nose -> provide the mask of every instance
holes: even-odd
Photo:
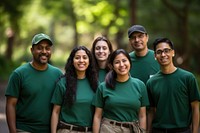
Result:
[[[103,50],[103,48],[99,48],[101,49],[98,51],[102,52]]]
[[[163,50],[161,53],[161,56],[165,56],[166,54]]]
[[[121,60],[120,65],[120,66],[124,66],[124,64]]]
[[[46,53],[47,51],[44,47],[42,50],[42,53]]]
[[[139,38],[140,37],[135,37],[135,41],[138,42]]]
[[[81,57],[79,61],[82,62],[83,62],[83,58]]]

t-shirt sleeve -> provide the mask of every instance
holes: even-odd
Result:
[[[22,87],[21,83],[21,79],[19,75],[19,74],[14,71],[14,73],[13,71],[9,79],[7,88],[5,94],[5,96],[12,96],[18,98],[20,93],[21,85]]]
[[[141,93],[142,97],[141,104],[142,108],[144,106],[149,106],[149,100],[147,90],[145,85],[142,85],[142,89]]]
[[[190,102],[197,100],[200,101],[200,97],[198,84],[196,79],[193,74],[189,79],[190,80],[189,83],[189,87],[188,85],[189,90]]]
[[[154,105],[152,94],[151,91],[150,82],[148,80],[146,85],[147,89],[148,97],[149,99],[150,107],[155,107],[155,103]]]
[[[103,108],[104,104],[103,96],[102,92],[103,88],[102,90],[102,85],[99,85],[97,89],[96,93],[93,99],[92,104],[93,105],[100,108]]]
[[[51,103],[58,105],[62,105],[65,93],[65,86],[63,85],[59,82],[57,82],[56,85],[53,95],[51,101]]]

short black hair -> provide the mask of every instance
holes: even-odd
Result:
[[[155,41],[153,43],[154,52],[155,50],[156,52],[156,47],[159,43],[164,42],[168,44],[169,44],[170,48],[173,49],[174,49],[174,45],[172,41],[167,38],[163,37],[162,37],[155,39]]]

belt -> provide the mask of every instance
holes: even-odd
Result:
[[[92,128],[90,127],[74,126],[75,125],[67,125],[59,122],[58,127],[58,129],[67,129],[75,131],[83,132],[92,131]]]
[[[186,130],[191,129],[189,127],[186,127],[182,128],[153,128],[153,131],[160,131],[166,133],[174,133],[188,131]]]
[[[122,127],[130,128],[132,126],[130,124],[126,123],[122,123],[111,121],[110,120],[110,124]]]

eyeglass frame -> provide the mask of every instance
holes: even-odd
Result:
[[[164,48],[163,50],[159,50],[155,51],[155,54],[158,55],[162,55],[164,52],[164,54],[168,54],[174,49],[168,48]]]

